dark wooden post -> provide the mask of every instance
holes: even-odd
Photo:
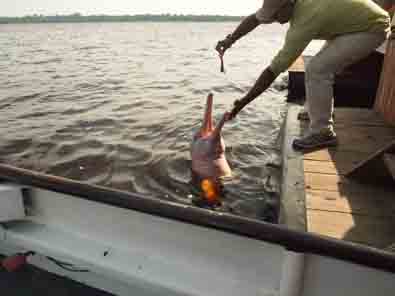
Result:
[[[388,41],[383,67],[380,80],[379,88],[377,92],[376,100],[375,105],[375,110],[379,112],[382,115],[386,122],[395,127],[395,32],[393,31],[392,35]],[[392,21],[392,27],[394,30],[395,22],[395,16]]]

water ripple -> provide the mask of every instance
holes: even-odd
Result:
[[[62,62],[62,59],[60,58],[52,58],[50,59],[43,60],[37,61],[35,61],[28,63],[25,64],[39,65],[53,63],[58,63]]]
[[[262,62],[269,64],[273,55],[282,44],[283,27],[262,28],[259,34],[244,38],[228,55],[226,61],[226,74],[220,73],[218,56],[213,49],[216,41],[226,35],[232,24],[212,24],[200,23],[184,25],[175,23],[155,24],[111,24],[102,24],[99,31],[95,26],[82,26],[78,24],[36,25],[2,25],[0,80],[1,85],[0,108],[3,113],[0,119],[0,130],[2,137],[0,144],[0,157],[2,161],[23,167],[87,182],[140,193],[186,204],[191,204],[190,196],[196,193],[191,188],[189,144],[192,136],[201,122],[207,93],[214,92],[214,116],[215,120],[248,90],[263,68]],[[268,167],[266,163],[278,163],[278,151],[275,144],[284,114],[285,105],[284,101],[286,81],[279,78],[273,87],[241,112],[236,120],[225,125],[223,135],[227,147],[226,154],[236,177],[226,185],[227,193],[222,210],[258,219],[274,221],[278,198],[267,187],[266,179],[279,180],[278,166]]]

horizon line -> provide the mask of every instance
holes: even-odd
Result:
[[[187,13],[189,14],[175,13],[149,13],[127,14],[107,14],[103,13],[91,14],[86,14],[75,12],[76,13],[62,14],[41,14],[35,13],[16,16],[12,16],[0,15],[1,18],[14,18],[37,17],[66,17],[64,16],[73,17],[78,17],[101,16],[121,17],[130,16],[170,16],[174,17],[181,16],[194,16],[198,17],[199,16],[222,17],[246,17],[243,15],[239,15],[217,14],[193,14]]]

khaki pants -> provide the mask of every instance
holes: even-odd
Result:
[[[340,72],[346,67],[365,57],[381,44],[387,38],[387,33],[383,32],[379,33],[360,32],[349,34],[339,36],[327,42],[324,46],[311,60],[306,69],[305,75],[306,97],[306,102],[305,107],[309,114],[310,120],[310,133],[316,133],[325,130],[333,130],[333,87],[335,74]]]

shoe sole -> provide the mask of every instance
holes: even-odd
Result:
[[[318,149],[338,146],[338,142],[337,139],[335,140],[333,140],[321,143],[316,145],[308,146],[299,145],[294,142],[292,144],[293,149],[299,151],[313,150]]]

